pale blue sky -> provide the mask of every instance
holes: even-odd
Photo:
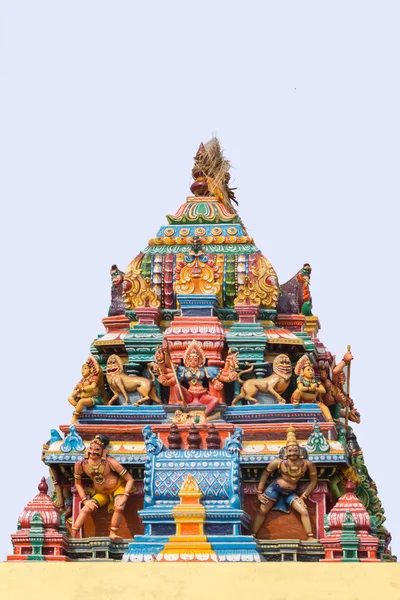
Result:
[[[35,493],[38,482],[47,470],[40,461],[41,444],[48,439],[50,429],[69,422],[71,410],[67,398],[78,379],[92,340],[101,330],[109,306],[109,266],[115,262],[123,269],[189,193],[192,158],[200,142],[217,133],[232,165],[243,221],[284,282],[306,262],[311,262],[314,308],[322,323],[321,340],[340,357],[350,342],[355,356],[352,373],[352,394],[361,413],[362,425],[355,427],[372,477],[376,480],[394,539],[394,550],[399,549],[398,485],[392,471],[399,424],[398,235],[400,107],[399,78],[399,3],[394,1],[280,2],[180,2],[0,0],[0,191],[3,207],[0,244],[3,263],[2,323],[3,485],[0,527],[0,558],[10,551],[9,534],[15,531],[18,514]]]

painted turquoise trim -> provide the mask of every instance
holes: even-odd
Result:
[[[202,246],[203,252],[210,254],[250,254],[260,252],[260,251],[254,244],[219,244],[217,245],[206,245]],[[144,251],[145,254],[150,254],[154,255],[159,254],[188,254],[192,247],[189,245],[162,245],[158,246],[149,246]]]

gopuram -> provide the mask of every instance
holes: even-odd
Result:
[[[349,347],[336,359],[319,338],[320,324],[313,307],[310,289],[311,265],[294,265],[295,276],[281,285],[274,269],[247,232],[238,213],[234,191],[230,185],[229,165],[215,138],[199,147],[194,160],[192,193],[123,272],[115,264],[111,268],[111,305],[103,323],[105,330],[91,343],[79,376],[80,360],[69,398],[58,398],[71,404],[71,423],[52,430],[43,448],[42,459],[50,475],[39,483],[39,493],[21,510],[9,561],[239,562],[283,561],[370,562],[392,561],[384,514],[375,483],[368,472],[356,434],[361,418],[349,391],[353,356]]]

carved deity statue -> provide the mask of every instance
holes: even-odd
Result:
[[[360,421],[360,414],[354,406],[354,401],[344,392],[344,385],[346,381],[346,376],[343,369],[350,364],[354,357],[349,350],[344,356],[342,360],[332,369],[332,377],[329,376],[329,366],[325,363],[320,363],[320,377],[322,385],[325,387],[326,393],[322,395],[322,399],[325,405],[328,406],[334,420],[338,420],[341,417],[345,417],[347,409],[348,420],[359,423]]]
[[[346,375],[342,368],[334,379],[334,391],[336,403],[341,405],[340,416],[345,419],[356,423],[360,423],[361,417],[359,412],[356,408],[353,400],[349,395],[349,390],[345,391]],[[345,354],[342,362],[344,361],[349,365],[353,358],[350,352]],[[345,358],[351,356],[350,360]]]
[[[84,408],[89,408],[95,405],[104,404],[107,400],[105,393],[103,375],[101,367],[94,357],[91,354],[82,367],[82,378],[75,387],[71,395],[68,400],[75,408],[71,423],[75,424],[77,420]]]
[[[110,273],[112,286],[111,287],[111,304],[109,308],[108,315],[110,317],[114,316],[125,315],[125,304],[123,298],[123,289],[124,273],[115,264],[111,266]]]
[[[309,263],[305,263],[302,269],[298,272],[297,277],[298,282],[302,285],[302,304],[300,308],[301,314],[308,316],[312,316],[312,300],[310,290],[310,278],[312,269]]]
[[[104,435],[97,435],[91,442],[87,451],[86,458],[76,463],[74,469],[75,486],[83,506],[71,529],[73,537],[76,537],[87,516],[103,506],[108,505],[109,512],[113,512],[110,528],[110,538],[117,541],[121,539],[117,534],[122,518],[125,506],[134,484],[134,479],[120,463],[113,458],[107,456],[107,449],[109,445],[109,438]],[[92,486],[86,491],[84,487],[83,480],[84,475],[91,480]]]
[[[168,352],[166,344],[155,354],[160,374],[158,380],[161,384],[172,388],[180,401],[192,406],[201,404],[206,406],[205,412],[207,416],[215,411],[221,400],[206,387],[208,382],[212,382],[214,390],[223,390],[223,383],[235,381],[237,377],[236,369],[238,368],[237,353],[229,353],[223,369],[211,366],[205,366],[206,360],[205,354],[199,342],[194,339],[185,351],[184,358],[184,364],[175,368],[168,359]]]
[[[320,409],[328,421],[332,421],[332,417],[328,407],[321,401],[321,396],[327,392],[324,387],[317,379],[315,375],[314,369],[307,355],[305,355],[298,360],[295,369],[295,373],[297,376],[297,389],[292,393],[291,401],[295,407],[302,403],[318,403]]]
[[[300,447],[296,438],[295,430],[292,426],[287,429],[287,441],[282,457],[274,460],[266,467],[258,485],[257,493],[260,504],[259,510],[254,519],[253,526],[253,535],[257,535],[263,524],[267,515],[272,509],[289,513],[289,507],[293,508],[300,516],[304,528],[310,541],[316,541],[313,535],[311,523],[307,507],[305,502],[317,485],[317,473],[315,465],[308,460],[306,450]],[[297,492],[298,482],[308,473],[310,482],[300,497]],[[279,474],[266,488],[268,480],[277,470]]]

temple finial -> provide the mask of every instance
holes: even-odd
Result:
[[[238,203],[235,197],[234,188],[229,187],[230,176],[229,172],[231,165],[229,161],[225,159],[218,139],[214,136],[210,141],[205,144],[201,143],[194,158],[195,163],[192,171],[192,175],[195,180],[191,187],[192,193],[196,196],[214,196],[228,209],[230,213],[236,213],[236,209],[233,207],[232,202]]]
[[[43,494],[47,494],[48,490],[48,486],[46,482],[45,477],[42,477],[38,487],[39,492]]]

